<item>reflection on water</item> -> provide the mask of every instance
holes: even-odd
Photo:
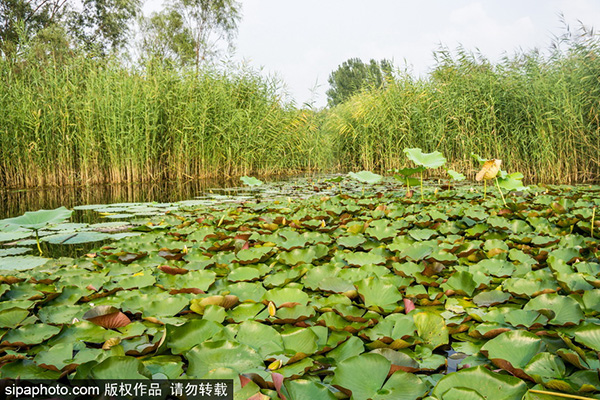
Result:
[[[242,185],[238,179],[193,180],[184,182],[166,182],[131,184],[105,185],[78,187],[69,187],[17,190],[0,190],[0,219],[13,217],[21,215],[27,211],[33,211],[41,209],[52,209],[64,206],[70,209],[77,205],[96,204],[131,203],[140,202],[171,202],[192,199],[205,193],[214,188],[231,188]],[[219,190],[219,193],[228,194],[228,190]],[[261,178],[265,181],[269,180]]]

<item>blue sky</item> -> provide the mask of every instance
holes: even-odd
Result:
[[[367,61],[371,59],[392,59],[397,67],[408,68],[415,75],[425,75],[434,64],[433,53],[441,43],[453,50],[460,44],[468,50],[478,50],[492,61],[506,54],[513,54],[516,49],[547,48],[553,36],[564,32],[558,15],[563,13],[572,30],[579,27],[578,19],[587,26],[600,29],[600,0],[498,0],[480,1],[458,0],[421,0],[417,1],[391,0],[242,0],[243,18],[239,27],[234,60],[246,62],[266,74],[275,75],[285,82],[285,90],[298,105],[311,101],[316,108],[326,105],[327,79],[330,73],[348,58],[357,57]],[[160,0],[150,0],[145,8],[146,13],[160,8]]]

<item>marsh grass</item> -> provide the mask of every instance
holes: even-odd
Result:
[[[417,79],[409,75],[400,75],[383,89],[362,92],[331,111],[325,127],[336,139],[334,149],[341,168],[356,168],[382,171],[407,166],[407,161],[401,151],[408,147],[418,147],[427,152],[438,150],[449,159],[449,167],[473,177],[477,167],[469,157],[472,152],[490,158],[501,158],[508,169],[522,171],[528,180],[536,182],[582,182],[600,180],[600,134],[599,125],[600,87],[600,64],[598,40],[590,33],[556,45],[546,57],[537,51],[522,52],[493,64],[481,56],[462,49],[452,52],[445,50],[437,51],[437,64],[427,79]]]
[[[174,70],[163,66],[151,65],[143,71],[126,68],[115,61],[90,59],[76,56],[64,62],[47,59],[42,63],[28,60],[17,63],[0,60],[0,147],[0,182],[6,186],[20,187],[174,180],[204,177],[223,177],[247,174],[288,174],[328,165],[330,160],[320,139],[314,115],[310,110],[298,110],[280,98],[278,82],[263,77],[251,70],[241,69],[235,72],[207,69],[199,73]]]

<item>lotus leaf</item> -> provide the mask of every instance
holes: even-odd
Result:
[[[557,325],[577,325],[585,317],[578,302],[570,297],[562,296],[553,292],[552,294],[542,294],[529,301],[523,308],[525,310],[550,310],[554,313],[554,317],[549,322],[550,324]]]
[[[398,290],[397,286],[388,280],[375,277],[371,277],[355,282],[355,286],[366,307],[373,307],[389,308],[389,306],[394,306],[402,299],[402,295]]]
[[[467,389],[475,392],[484,399],[511,400],[521,400],[523,396],[528,390],[527,385],[521,380],[515,377],[500,374],[490,371],[483,366],[471,367],[446,376],[441,379],[434,388],[432,392],[432,396],[437,399],[446,399],[445,394],[454,388]]]
[[[441,153],[437,151],[430,153],[423,153],[421,149],[417,148],[413,148],[409,149],[403,149],[408,158],[416,164],[428,168],[437,168],[443,166],[446,162],[446,160]]]
[[[14,345],[21,346],[34,345],[44,341],[54,336],[60,332],[60,328],[50,325],[40,323],[40,324],[25,325],[15,329],[10,330],[7,334],[3,336],[1,341],[3,345]]]
[[[249,346],[233,341],[216,341],[212,342],[205,342],[194,347],[184,354],[189,362],[187,376],[200,378],[205,376],[208,372],[214,369],[224,367],[233,369],[240,373],[247,373],[259,368],[264,368],[262,357],[254,350]]]
[[[348,358],[338,363],[332,383],[335,386],[347,390],[352,394],[352,398],[356,400],[366,400],[374,397],[381,388],[388,374],[391,365],[390,361],[381,355],[368,353]]]
[[[439,315],[432,312],[420,312],[412,314],[419,337],[429,346],[434,349],[449,342],[449,335],[448,328],[446,327],[444,318]]]
[[[50,224],[57,224],[71,217],[72,211],[63,207],[51,210],[41,210],[33,212],[27,212],[22,216],[1,220],[0,223],[7,224],[17,225],[26,229],[37,230],[41,229]]]
[[[278,260],[283,263],[287,265],[294,266],[302,263],[306,264],[310,264],[317,260],[322,258],[326,256],[329,251],[328,247],[322,244],[319,244],[315,246],[310,246],[306,248],[300,249],[296,249],[286,252],[281,252],[279,255]]]
[[[260,186],[264,184],[262,181],[254,177],[244,176],[243,175],[240,179],[244,184],[251,187]]]
[[[376,174],[369,171],[361,171],[357,173],[351,172],[348,175],[349,177],[358,181],[362,183],[373,184],[379,183],[383,178],[381,175]]]
[[[282,335],[273,328],[255,321],[244,321],[239,326],[236,339],[239,343],[246,344],[254,349],[265,359],[269,355],[281,352],[284,350],[284,340],[282,340]]]

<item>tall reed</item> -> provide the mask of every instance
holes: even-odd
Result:
[[[151,65],[143,71],[126,68],[112,60],[97,60],[76,56],[57,62],[51,58],[39,63],[28,60],[16,63],[0,59],[0,185],[18,187],[52,185],[110,183],[203,177],[222,177],[245,174],[286,174],[326,166],[331,160],[315,126],[315,116],[308,110],[298,110],[280,98],[278,83],[248,69],[232,70],[206,69],[200,72],[177,71],[160,64]]]
[[[600,93],[600,56],[598,40],[589,36],[567,43],[566,49],[556,49],[545,58],[538,51],[522,52],[494,64],[479,55],[460,49],[455,52],[440,50],[435,68],[427,79],[417,79],[409,75],[400,75],[384,89],[362,92],[330,112],[325,127],[335,138],[335,155],[345,169],[385,170],[405,166],[407,162],[401,150],[406,147],[419,147],[426,151],[440,150],[449,160],[451,166],[461,171],[474,173],[476,166],[469,155],[473,152],[487,158],[500,158],[508,169],[521,171],[533,182],[580,182],[600,179],[600,134],[599,121]]]

